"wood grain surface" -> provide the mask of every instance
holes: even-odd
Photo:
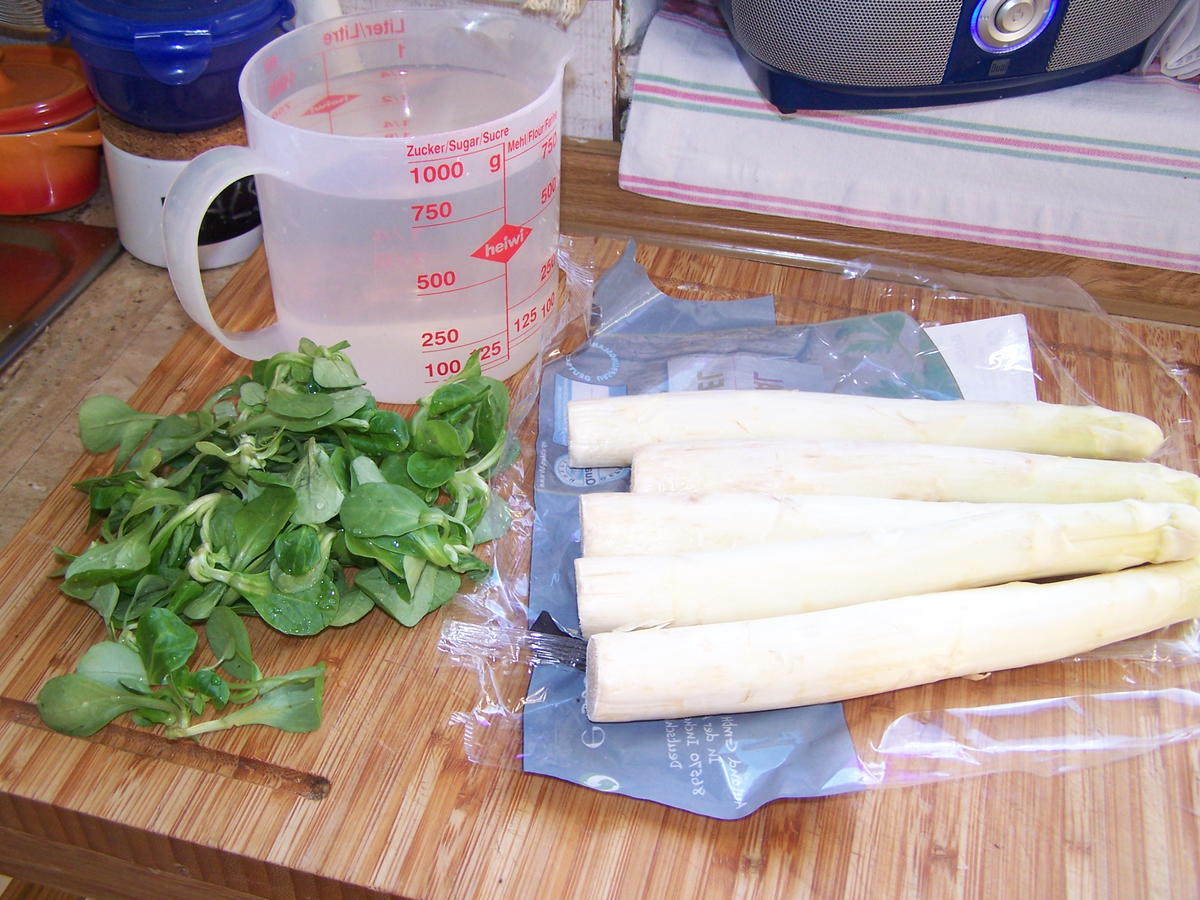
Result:
[[[288,638],[251,626],[257,655],[268,671],[284,671],[323,659],[328,665],[325,723],[315,735],[291,735],[253,727],[180,745],[118,723],[87,739],[66,738],[41,727],[31,703],[47,677],[70,670],[84,649],[103,635],[95,614],[59,595],[50,576],[55,545],[77,550],[87,542],[85,503],[69,482],[105,469],[105,460],[80,458],[0,556],[0,626],[11,650],[0,659],[0,871],[92,896],[117,897],[718,897],[1188,897],[1200,887],[1200,755],[1194,740],[1139,753],[1136,739],[1171,729],[1181,737],[1198,722],[1185,703],[1099,710],[1092,719],[1063,718],[1081,749],[1060,762],[1069,768],[1089,763],[1089,750],[1108,731],[1126,736],[1127,758],[1055,775],[1044,762],[1010,773],[921,784],[929,772],[873,749],[883,729],[903,714],[1029,698],[1070,696],[1104,684],[1200,686],[1196,666],[1166,674],[1106,661],[1037,667],[979,681],[960,680],[847,703],[847,718],[864,762],[886,771],[892,787],[833,798],[779,801],[740,821],[722,822],[465,759],[462,730],[450,717],[478,702],[477,680],[438,651],[439,615],[408,631],[377,613],[350,628],[305,639]],[[638,257],[677,296],[777,293],[788,319],[815,321],[886,309],[906,310],[923,321],[956,321],[1021,310],[1035,329],[1044,399],[1099,401],[1153,416],[1175,433],[1165,461],[1194,469],[1200,334],[1169,324],[1119,322],[1087,312],[960,296],[948,298],[922,287],[645,244]],[[134,406],[163,412],[191,408],[247,366],[191,327],[133,395]],[[238,329],[260,324],[270,315],[266,265],[260,253],[243,266],[219,297],[219,318]],[[616,240],[579,241],[575,250],[601,270],[621,249]],[[967,722],[1019,739],[1021,721]],[[510,755],[509,735],[497,735],[495,759]],[[963,759],[956,774],[971,775],[981,767]]]
[[[896,280],[933,279],[962,290],[971,290],[975,276],[993,279],[991,291],[1003,286],[994,279],[1016,278],[1027,286],[1032,278],[1068,281],[1081,288],[1113,315],[1200,326],[1200,273],[1161,269],[1078,256],[840,225],[818,221],[690,205],[617,190],[620,144],[594,140],[569,140],[564,143],[562,228],[565,233],[602,236],[625,235],[642,241],[719,254],[839,272],[848,264],[869,261],[889,271]]]

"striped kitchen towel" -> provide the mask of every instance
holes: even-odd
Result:
[[[1147,67],[1157,64],[1161,73],[1183,80],[1200,80],[1200,0],[1180,0],[1171,15],[1155,35],[1147,43],[1142,62],[1137,71],[1145,71]]]
[[[1062,253],[1200,273],[1200,84],[1169,78],[1155,68],[1034,95],[978,103],[900,111],[862,112],[820,111],[781,115],[754,89],[714,5],[670,1],[649,26],[639,59],[620,160],[620,186],[633,192],[671,200],[870,228]]]

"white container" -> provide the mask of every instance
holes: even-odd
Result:
[[[105,138],[102,143],[120,242],[125,249],[138,259],[151,265],[166,267],[166,258],[162,221],[165,197],[188,161],[155,159],[136,155],[117,147]],[[262,242],[262,231],[252,185],[243,182],[206,208],[197,242],[198,264],[201,269],[218,268],[246,260]]]
[[[521,369],[539,350],[538,334],[556,302],[561,98],[568,41],[563,33],[536,15],[482,8],[387,10],[315,22],[277,38],[248,60],[239,82],[249,147],[220,147],[201,154],[188,166],[167,197],[164,219],[168,266],[183,308],[226,348],[252,359],[295,348],[301,336],[326,345],[343,341],[368,386],[382,402],[411,402],[460,369],[471,352],[478,351],[485,373],[501,379]],[[216,326],[199,278],[194,246],[200,213],[227,184],[253,173],[256,180],[277,322],[261,331],[232,334]]]

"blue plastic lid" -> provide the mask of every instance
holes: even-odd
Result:
[[[278,27],[295,15],[292,0],[113,0],[45,0],[43,21],[58,39],[67,34],[71,38],[134,54],[150,74],[161,81],[174,84],[186,83],[202,73],[214,48],[237,42],[263,31]]]

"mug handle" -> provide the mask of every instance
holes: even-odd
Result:
[[[177,296],[187,314],[225,348],[246,359],[260,359],[293,349],[277,323],[258,330],[239,332],[225,331],[215,322],[200,274],[198,241],[202,221],[211,204],[226,187],[243,178],[253,175],[284,177],[280,171],[266,164],[249,148],[241,146],[222,146],[207,150],[194,158],[178,175],[169,190],[163,204],[162,223],[165,256],[168,272]]]

